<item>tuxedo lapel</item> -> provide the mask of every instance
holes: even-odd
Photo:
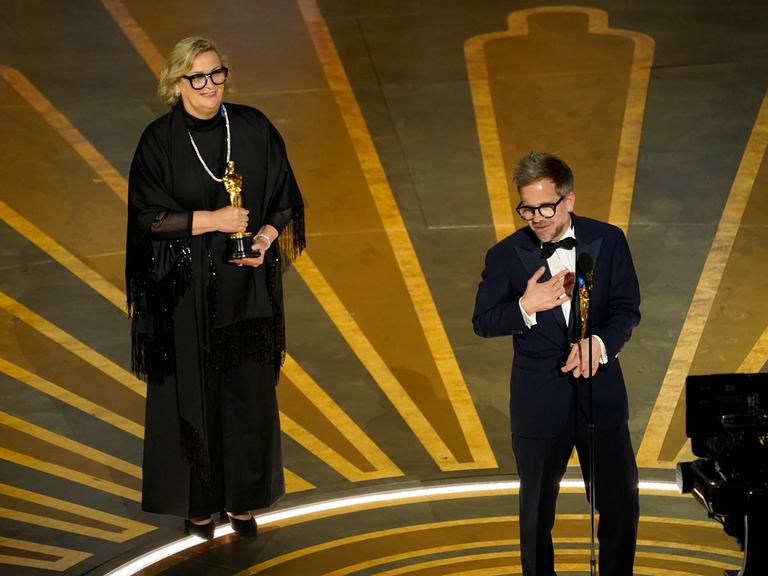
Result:
[[[593,269],[593,275],[598,259],[603,239],[602,236],[595,237],[590,233],[589,226],[582,220],[574,215],[573,217],[575,234],[577,239],[576,256],[577,268],[580,254],[588,254],[591,258]],[[581,334],[581,321],[579,309],[578,279],[577,279],[572,302],[572,317],[573,323],[570,336],[572,341],[579,339]]]
[[[539,282],[544,282],[551,279],[551,272],[546,260],[541,258],[541,251],[540,246],[532,241],[531,247],[519,246],[514,246],[515,250],[525,269],[526,278],[530,278],[539,267],[545,266],[545,272],[539,280]],[[565,331],[567,327],[561,305],[551,310],[537,313],[537,315],[551,314],[560,328]]]
[[[595,237],[589,233],[588,228],[581,219],[574,215],[573,217],[575,234],[577,239],[576,254],[576,261],[578,265],[580,255],[584,253],[589,254],[592,260],[593,266],[593,271],[596,266],[598,259],[603,239],[602,236]]]
[[[540,281],[545,281],[551,278],[551,275],[548,266],[546,266],[546,260],[541,259],[541,252],[539,247],[528,248],[521,246],[514,246],[515,250],[524,266],[527,278],[531,277],[537,269],[544,265],[546,268],[544,275],[540,279]]]

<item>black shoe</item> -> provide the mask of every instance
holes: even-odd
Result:
[[[184,523],[186,532],[191,536],[196,536],[205,540],[211,540],[214,538],[215,524],[212,518],[208,523],[201,524],[197,524],[185,518]]]
[[[258,532],[257,525],[254,517],[252,515],[248,520],[237,519],[231,515],[227,514],[231,526],[234,532],[243,537],[256,537]]]

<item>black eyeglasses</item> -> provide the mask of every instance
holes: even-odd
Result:
[[[516,208],[516,211],[524,221],[531,221],[535,216],[535,212],[538,211],[540,215],[544,218],[550,219],[555,215],[557,207],[564,198],[562,195],[556,203],[548,203],[542,204],[536,207],[527,206],[520,202]]]
[[[201,90],[206,86],[209,78],[214,85],[221,85],[226,81],[228,74],[228,68],[223,66],[207,74],[202,73],[190,75],[183,75],[182,77],[189,81],[192,88],[196,90]]]

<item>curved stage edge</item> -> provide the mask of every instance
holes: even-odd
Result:
[[[184,537],[129,558],[124,557],[89,573],[93,576],[145,576],[187,574],[285,575],[290,574],[410,574],[414,575],[447,574],[499,575],[520,573],[517,521],[516,510],[519,481],[506,479],[428,484],[333,497],[280,508],[256,516],[260,531],[258,539],[239,539],[228,524],[219,525],[211,543],[196,537]],[[640,480],[641,516],[635,575],[661,576],[675,574],[721,575],[724,569],[738,569],[742,556],[735,541],[726,535],[719,524],[706,518],[706,512],[689,496],[681,494],[675,482],[650,480]],[[582,480],[565,478],[561,483],[561,503],[553,532],[559,573],[576,574],[589,573],[589,517]],[[345,522],[340,518],[351,513],[360,515]],[[287,541],[274,537],[281,532]]]

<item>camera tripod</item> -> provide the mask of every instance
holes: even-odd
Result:
[[[723,572],[725,576],[760,576],[768,574],[768,550],[765,545],[768,540],[768,486],[763,486],[759,488],[751,490],[747,496],[746,511],[744,518],[744,532],[743,545],[744,555],[740,571],[727,570]]]

